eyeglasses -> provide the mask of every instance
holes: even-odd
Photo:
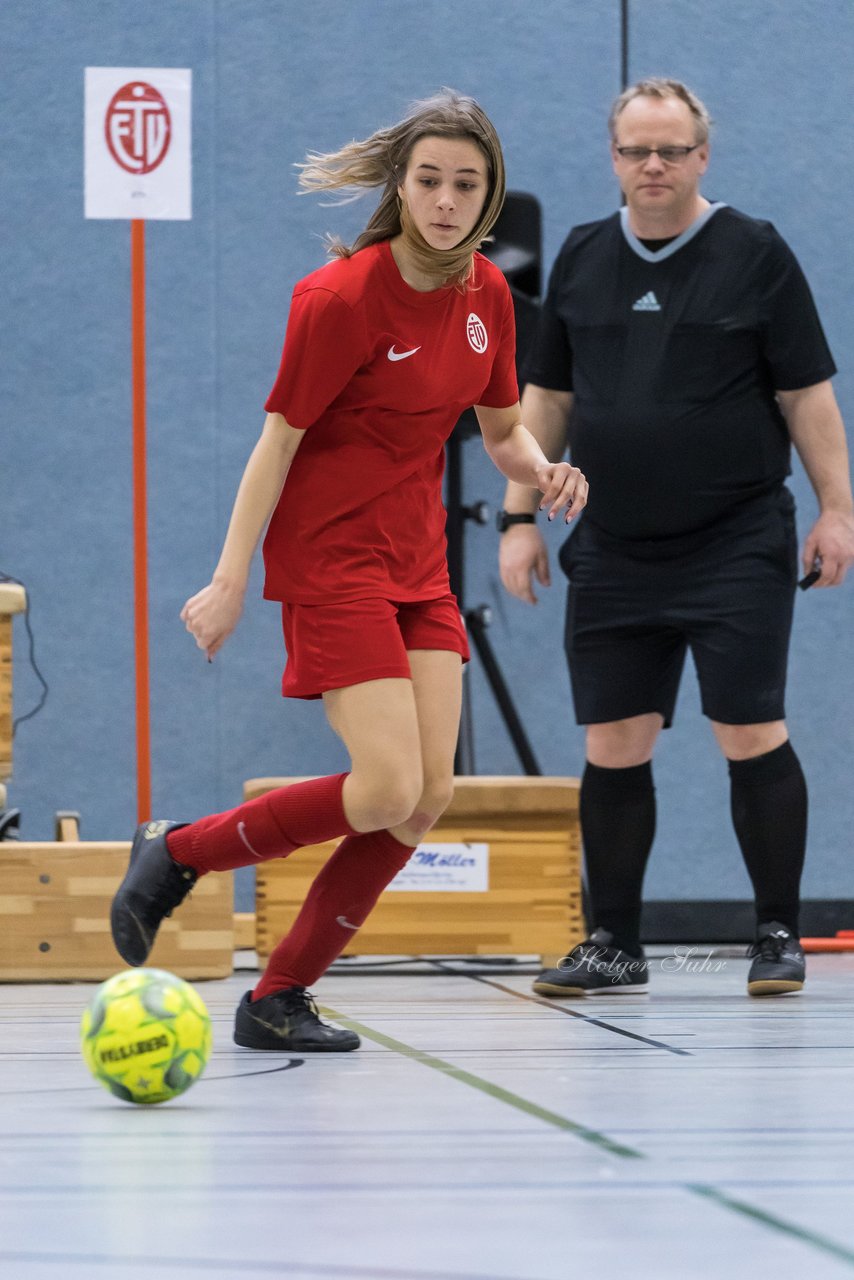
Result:
[[[644,163],[655,153],[663,163],[673,165],[683,163],[688,155],[704,144],[696,144],[692,146],[666,146],[658,148],[635,146],[615,146],[615,150],[621,158],[631,163]]]

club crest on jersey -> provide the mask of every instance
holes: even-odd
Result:
[[[466,324],[466,332],[469,343],[473,350],[479,354],[485,353],[488,345],[488,335],[484,324],[475,313],[469,313]]]

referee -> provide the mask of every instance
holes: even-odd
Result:
[[[808,791],[783,718],[787,657],[798,568],[793,498],[785,486],[794,442],[821,508],[803,548],[803,573],[819,587],[839,586],[854,558],[854,519],[844,428],[829,379],[836,372],[808,285],[792,252],[771,224],[701,196],[699,183],[708,166],[710,118],[705,107],[685,85],[670,79],[646,79],[627,89],[615,102],[609,121],[613,165],[626,201],[620,213],[573,229],[555,262],[527,375],[523,418],[552,460],[567,448],[590,482],[588,509],[559,557],[569,585],[565,640],[577,720],[586,727],[586,761],[581,790],[581,820],[593,929],[589,938],[533,983],[536,992],[555,997],[646,990],[648,969],[639,938],[643,878],[655,831],[655,801],[651,761],[659,732],[671,723],[686,652],[690,646],[697,669],[703,708],[730,770],[732,820],[755,893],[757,928],[747,992],[757,997],[801,990],[806,970],[798,928],[799,890],[806,840]],[[512,594],[534,604],[533,582],[550,583],[546,548],[534,522],[538,493],[510,482],[500,518],[502,582]]]

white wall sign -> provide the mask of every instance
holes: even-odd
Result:
[[[85,69],[84,194],[86,218],[184,220],[191,219],[191,70],[170,68],[118,68],[90,67]]]
[[[418,846],[407,864],[387,887],[387,891],[464,892],[487,892],[489,887],[489,845],[485,843],[449,843],[427,842]]]

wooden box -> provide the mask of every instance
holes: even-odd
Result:
[[[429,836],[430,842],[483,842],[489,845],[489,886],[486,892],[386,892],[356,938],[351,953],[362,955],[538,955],[550,960],[565,953],[585,936],[581,897],[578,779],[554,777],[461,777],[456,780],[454,800]],[[256,951],[266,957],[294,919],[315,875],[338,842],[334,841],[296,851],[290,858],[263,862],[256,871]],[[244,784],[246,800],[299,779],[259,778]]]
[[[128,967],[115,950],[110,933],[109,914],[112,898],[127,868],[130,846],[128,842],[27,842],[7,841],[0,843],[0,981],[102,980]],[[233,969],[234,932],[231,876],[211,875],[200,878],[188,899],[162,925],[147,965],[165,969],[189,980],[230,976]]]
[[[13,682],[12,659],[12,615],[24,611],[26,607],[26,595],[23,587],[15,583],[0,583],[0,783],[4,782],[12,773],[12,694]],[[5,798],[0,796],[0,808],[5,806]]]

